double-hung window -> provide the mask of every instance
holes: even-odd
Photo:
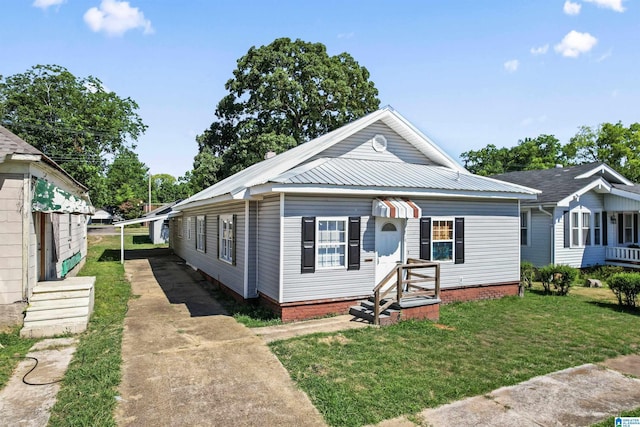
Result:
[[[592,227],[591,220],[591,213],[583,211],[573,211],[571,214],[571,246],[576,247],[583,247],[591,245],[591,231]]]
[[[627,244],[628,243],[634,243],[634,231],[633,214],[625,213],[623,216],[623,233],[624,239],[623,243]]]
[[[602,227],[602,213],[600,212],[594,212],[593,215],[593,227],[594,239],[593,241],[594,245],[601,245]]]
[[[434,219],[432,223],[432,260],[437,261],[449,261],[453,260],[454,244],[454,223],[453,219]]]
[[[232,264],[235,262],[235,230],[234,215],[220,215],[219,220],[219,259]]]
[[[186,223],[186,228],[187,240],[191,240],[192,238],[192,218],[190,217],[188,217]]]
[[[317,238],[317,269],[342,268],[346,267],[347,230],[346,232],[347,222],[347,218],[318,218],[317,223],[317,230],[316,234]]]
[[[523,246],[529,246],[529,219],[530,211],[524,211],[520,213],[520,244]]]
[[[201,252],[205,252],[206,229],[205,220],[205,216],[196,216],[196,249]]]

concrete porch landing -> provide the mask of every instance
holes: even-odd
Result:
[[[51,281],[39,282],[34,289],[27,308],[23,327],[20,333],[21,337],[30,337],[34,338],[49,337],[70,333],[79,333],[86,330],[93,309],[95,277],[80,277],[76,276],[57,281]]]

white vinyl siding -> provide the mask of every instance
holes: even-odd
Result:
[[[182,238],[183,236],[183,222],[182,218],[177,218],[177,227],[176,225],[177,231],[177,236],[178,238]]]
[[[347,138],[343,141],[315,156],[307,161],[309,162],[319,158],[332,157],[354,158],[359,159],[398,162],[404,162],[416,164],[434,164],[428,158],[385,124],[381,122],[376,122],[365,129]],[[377,151],[373,149],[371,142],[372,138],[378,134],[383,135],[387,140],[387,148],[383,151]]]
[[[245,285],[244,274],[245,259],[244,252],[244,228],[245,208],[244,201],[202,207],[186,210],[182,213],[186,217],[187,228],[184,234],[195,233],[195,220],[188,220],[197,216],[206,216],[205,227],[205,243],[206,253],[197,250],[194,240],[182,239],[176,239],[172,246],[176,254],[185,260],[192,266],[202,271],[214,279],[219,281],[239,295],[244,296]],[[218,223],[217,219],[218,215],[233,215],[236,214],[236,253],[235,266],[218,258],[217,250],[219,238]]]
[[[555,251],[555,259],[550,261],[556,264],[564,264],[579,268],[600,264],[604,264],[605,254],[605,249],[604,245],[589,245],[585,246],[582,244],[578,246],[573,245],[572,239],[570,248],[564,247],[564,232],[565,228],[563,212],[569,211],[569,217],[570,224],[573,220],[572,213],[576,212],[581,213],[602,211],[604,208],[604,196],[593,191],[580,195],[579,201],[572,201],[568,207],[559,207],[555,209],[554,215],[555,233],[554,237]],[[609,241],[612,242],[614,237],[609,233]],[[580,224],[580,235],[582,238],[582,229]],[[591,218],[591,225],[593,222],[593,218]],[[585,240],[580,240],[581,243]]]
[[[529,245],[521,245],[521,259],[531,262],[537,267],[545,266],[551,262],[552,228],[552,217],[538,210],[528,211],[530,221],[529,240]],[[552,209],[546,209],[551,213]]]
[[[257,202],[257,261],[255,266],[256,270],[256,279],[257,291],[277,301],[279,300],[280,258],[280,200],[279,196],[269,196]],[[289,260],[285,265],[285,269],[295,263],[295,260]],[[300,242],[295,243],[299,253]],[[299,272],[299,263],[297,266]]]
[[[375,285],[375,226],[374,219],[371,215],[372,205],[372,197],[327,197],[299,196],[287,195],[285,199],[284,220],[284,238],[283,293],[282,302],[287,302],[333,298],[364,297],[370,295]],[[313,273],[301,274],[301,242],[302,236],[301,217],[316,217],[316,223],[324,217],[344,218],[361,217],[361,262],[359,270],[349,270],[345,268],[333,269],[318,269]]]
[[[20,202],[23,198],[23,180],[22,175],[1,175],[2,185],[0,185],[0,240],[1,244],[0,257],[0,304],[8,304],[22,300],[22,219]]]

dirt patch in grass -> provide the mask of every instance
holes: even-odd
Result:
[[[318,339],[318,342],[321,343],[330,345],[334,344],[345,345],[351,342],[351,339],[347,338],[342,334],[338,334],[336,335],[330,336],[326,336]]]

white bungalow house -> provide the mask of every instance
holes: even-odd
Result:
[[[471,174],[392,108],[386,107],[347,125],[252,166],[175,205],[170,224],[170,247],[190,265],[239,299],[258,299],[287,321],[347,311],[354,303],[391,288],[391,296],[378,295],[381,304],[392,300],[421,281],[425,292],[430,291],[431,302],[486,298],[517,294],[520,256],[519,231],[520,201],[535,199],[537,190]],[[411,271],[416,264],[425,271]]]
[[[77,182],[58,165],[38,150],[5,128],[0,125],[0,310],[3,314],[2,319],[5,324],[18,324],[22,321],[24,308],[28,302],[27,314],[21,334],[31,336],[39,336],[81,331],[86,327],[92,306],[94,277],[82,278],[74,277],[84,263],[87,252],[87,224],[89,216],[93,211],[86,187]]]
[[[522,185],[532,186],[542,191],[537,200],[524,200],[521,204],[521,254],[523,260],[527,260],[538,266],[549,264],[564,264],[579,268],[606,264],[640,268],[640,260],[638,214],[640,210],[640,187],[629,180],[604,163],[592,163],[570,167],[557,167],[552,169],[514,172],[494,176],[494,178]]]

